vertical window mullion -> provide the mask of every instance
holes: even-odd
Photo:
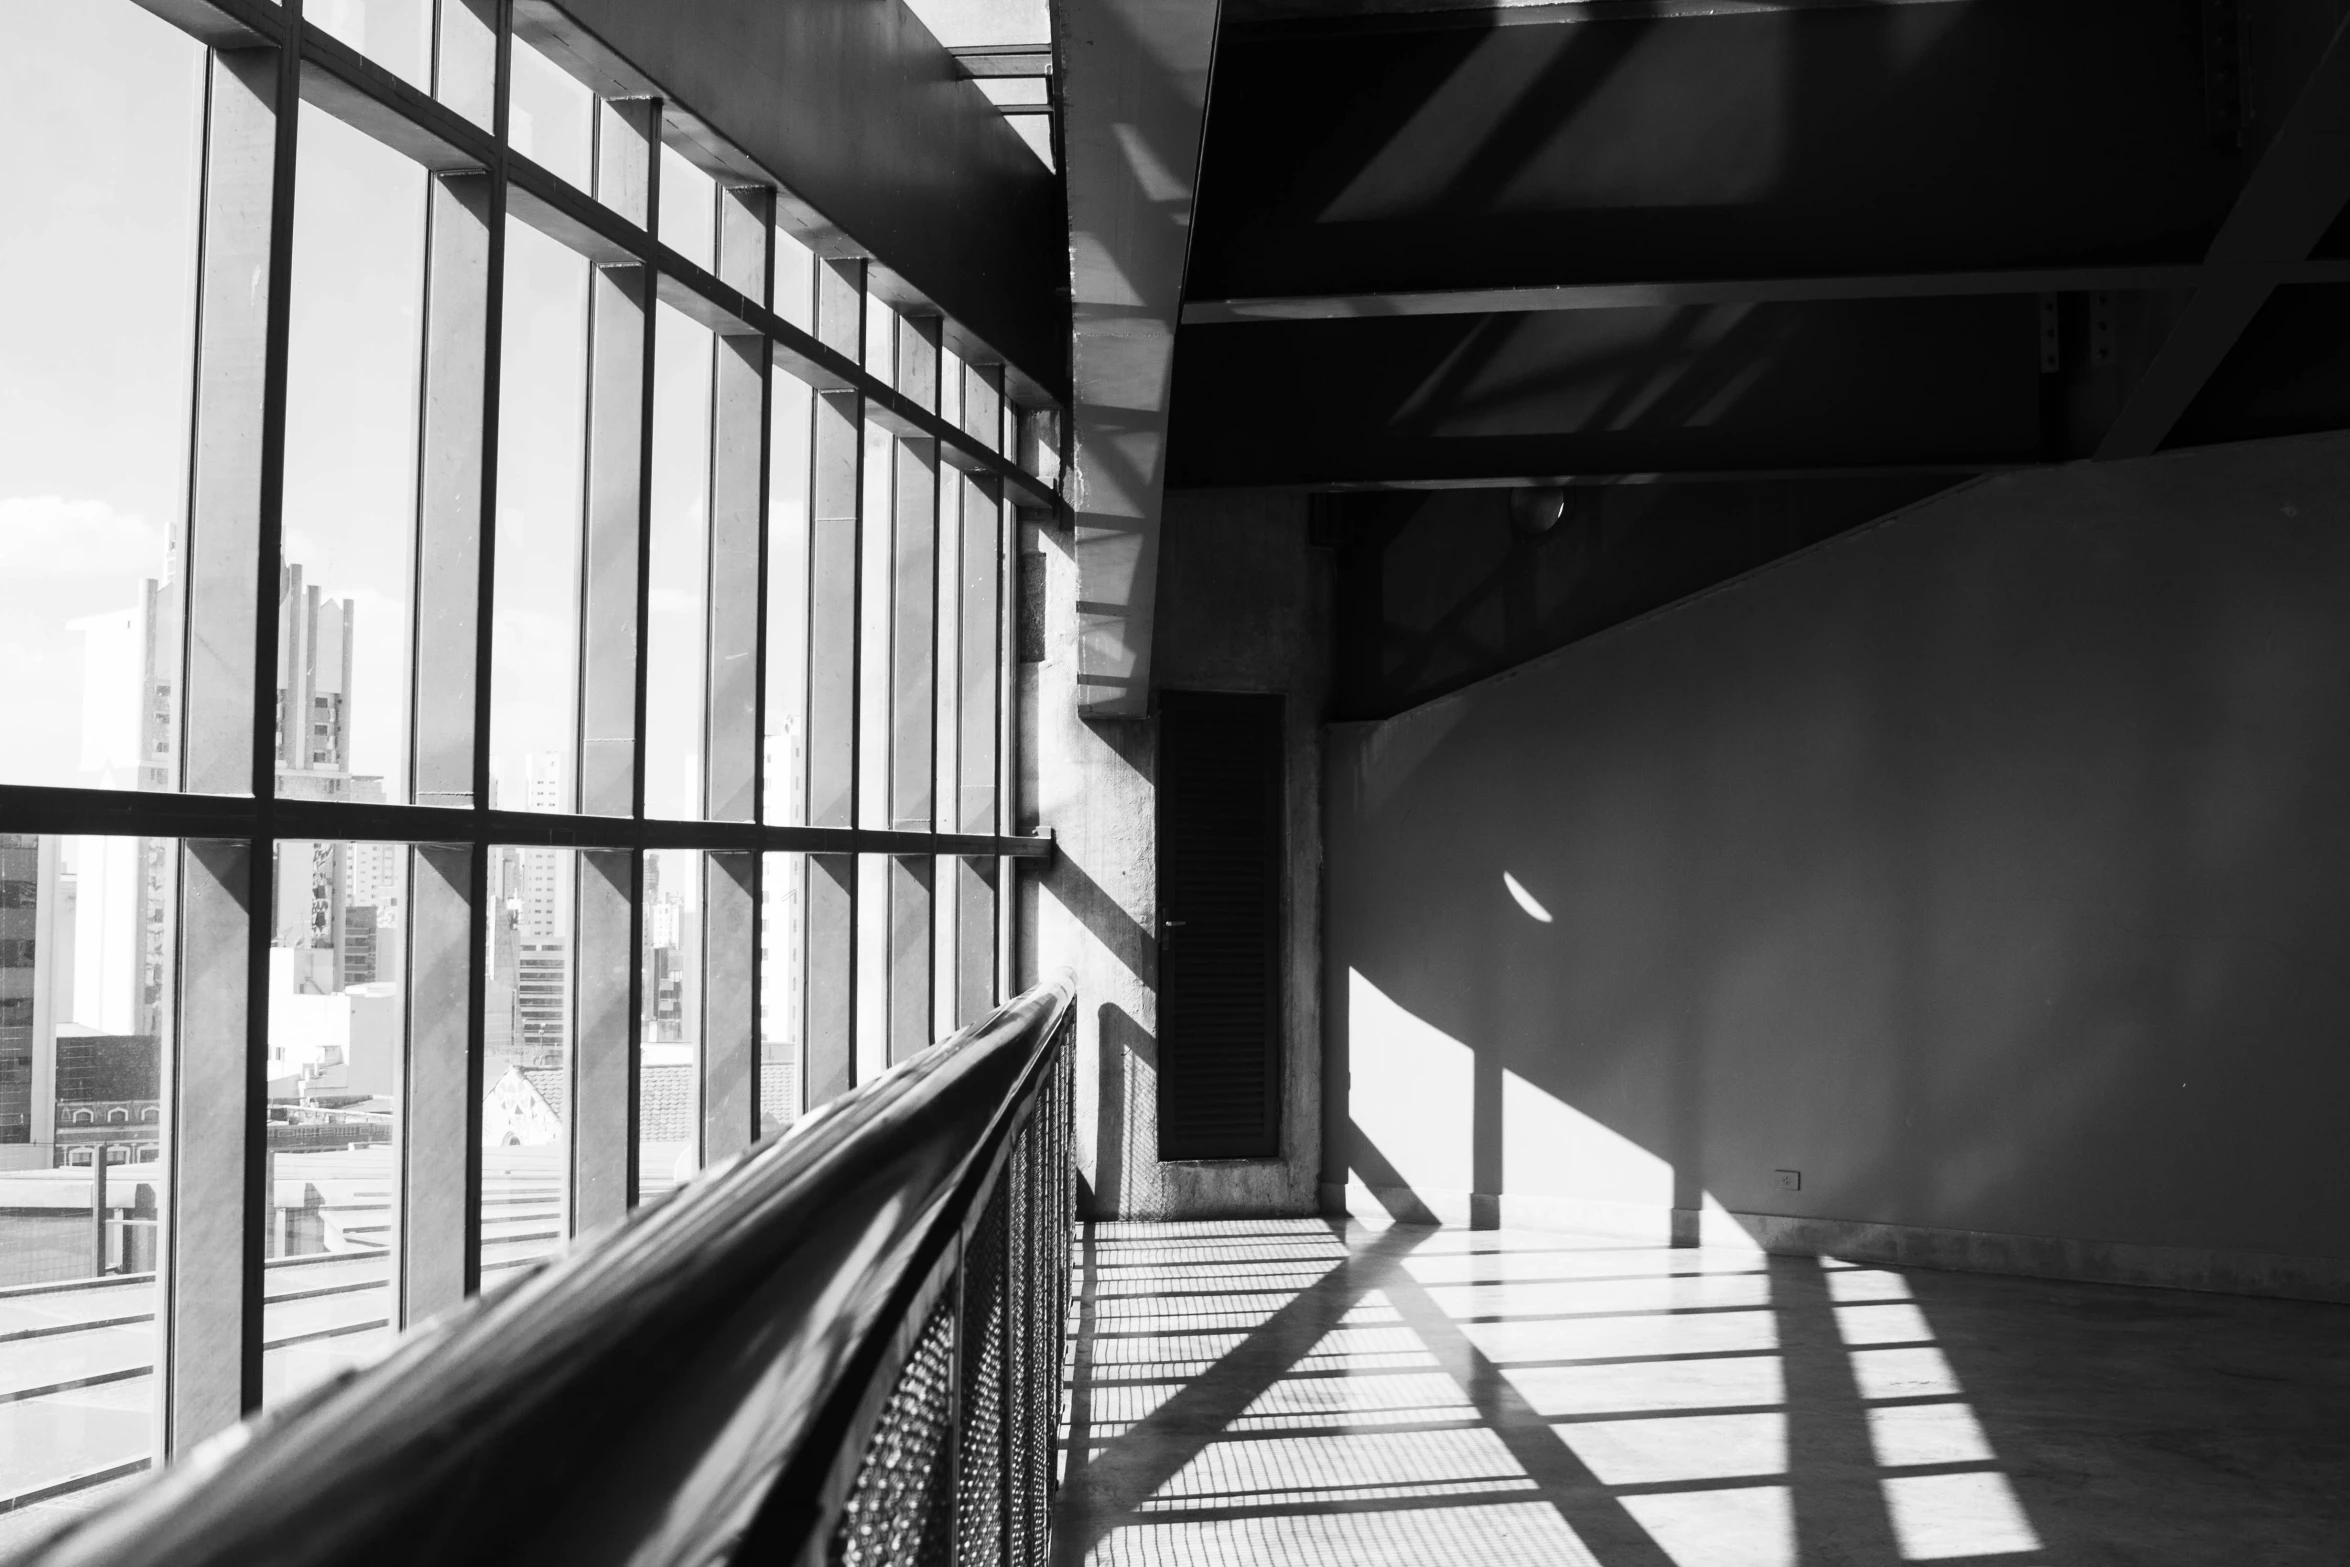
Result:
[[[627,1211],[636,1186],[635,1083],[638,1074],[636,1040],[640,1006],[642,853],[634,850],[592,850],[579,853],[576,887],[573,1037],[568,1090],[571,1138],[569,1235],[579,1237],[621,1219]]]
[[[395,1328],[404,1329],[460,1303],[471,1290],[478,1167],[478,1075],[470,1070],[477,1005],[472,1004],[471,979],[481,946],[474,938],[476,901],[481,897],[483,846],[422,845],[409,855],[409,893],[404,918],[408,945],[405,1052],[399,1079],[401,1103]]]
[[[1000,595],[1002,510],[995,483],[974,477],[963,480],[960,553],[961,563],[958,758],[954,829],[965,834],[995,834],[996,819],[1001,661]],[[992,859],[968,858],[957,862],[958,897],[955,995],[958,1024],[972,1022],[992,1005],[996,989],[998,901],[1005,868]],[[965,372],[964,429],[984,439],[992,438],[1001,423],[1003,366],[971,365]]]
[[[740,822],[755,819],[760,724],[758,701],[763,660],[759,655],[760,596],[766,583],[761,556],[771,368],[766,341],[757,336],[721,336],[713,358],[707,597],[709,627],[705,687],[703,815],[708,819]],[[756,299],[764,296],[774,192],[763,188],[725,188],[720,191],[720,279]]]
[[[489,400],[488,323],[496,290],[492,262],[494,228],[489,174],[435,176],[428,184],[425,329],[417,517],[411,798],[420,804],[467,805],[474,799],[477,743],[477,670],[482,662],[480,593]]]
[[[488,194],[482,345],[484,378],[477,522],[470,803],[478,812],[491,806],[493,689],[500,421],[504,353],[508,194],[507,147],[513,36],[509,0],[439,0],[435,87],[451,105],[491,125],[497,145]],[[460,1293],[468,1298],[480,1290],[483,1255],[484,1168],[481,1147],[482,1104],[486,1085],[490,950],[493,930],[493,865],[498,851],[479,840],[470,846],[467,915],[463,1146],[459,1274]],[[485,29],[491,61],[487,102],[480,102],[470,80]]]
[[[263,1206],[258,1188],[262,1105],[254,1090],[248,1044],[249,976],[256,941],[266,962],[266,931],[256,935],[249,918],[264,899],[253,846],[247,841],[189,840],[181,847],[177,1010],[165,1076],[168,1173],[160,1264],[164,1276],[160,1443],[167,1460],[240,1421],[247,1411],[245,1366],[258,1367]]]
[[[197,844],[183,859],[179,1006],[172,1089],[161,1430],[167,1460],[260,1404],[268,968],[271,890],[257,870],[273,853],[268,805],[274,794],[279,509],[282,504],[289,277],[299,44],[295,28],[280,48],[214,52],[206,67],[196,380],[187,538],[188,616],[181,716],[187,790],[253,796],[256,830],[250,842]]]
[[[1007,497],[996,506],[996,650],[997,732],[993,832],[1010,835],[1019,819],[1019,787],[1025,762],[1018,752],[1019,717],[1018,608],[1023,587],[1019,579],[1020,511]],[[998,859],[996,909],[997,944],[996,988],[999,999],[1012,997],[1020,987],[1019,951],[1021,906],[1018,861],[1008,856]]]
[[[772,375],[770,351],[764,337],[720,337],[713,360],[710,528],[706,598],[709,619],[704,746],[705,817],[731,821],[754,820],[760,796],[761,703],[765,664],[762,622],[766,584],[766,497]],[[729,1158],[756,1139],[759,1119],[760,855],[715,852],[704,857],[699,1155],[703,1163]],[[721,280],[766,303],[771,292],[774,191],[762,187],[724,187],[719,190],[715,252]]]
[[[649,472],[655,287],[650,268],[633,264],[595,268],[591,276],[587,447],[581,580],[578,809],[585,814],[638,817],[643,808],[644,643],[650,524]],[[575,884],[573,1022],[569,1082],[571,1148],[569,1234],[584,1235],[625,1215],[636,1188],[636,1096],[642,999],[642,855],[636,851],[582,852]],[[657,208],[661,103],[650,98],[603,103],[597,110],[594,194],[628,221],[648,227]]]
[[[437,176],[428,182],[412,649],[410,798],[420,804],[467,807],[487,800],[497,329],[503,285],[503,171]],[[423,848],[410,855],[409,954],[398,1169],[395,1328],[419,1322],[459,1302],[478,1286],[480,1069],[484,1000],[480,956],[487,946],[487,848]],[[441,58],[470,58],[483,42],[497,44],[460,29],[472,13],[454,0],[444,7]]]
[[[756,980],[759,854],[743,852],[711,852],[702,856],[704,943],[699,1145],[699,1162],[711,1165],[746,1149],[756,1139],[758,1124]]]
[[[578,809],[585,814],[635,816],[642,807],[642,642],[646,557],[649,545],[649,468],[654,280],[649,267],[630,264],[595,267],[591,276],[588,421],[581,586]],[[601,105],[595,177],[598,197],[633,222],[648,222],[657,174],[658,100],[640,99]]]
[[[810,455],[808,659],[806,820],[810,825],[845,827],[853,824],[858,757],[857,708],[860,624],[863,398],[853,390],[813,395]],[[855,855],[812,854],[805,856],[804,941],[805,1104],[812,1109],[853,1086],[856,958]],[[861,359],[865,298],[865,262],[827,259],[817,266],[816,336],[851,359]]]
[[[941,491],[936,441],[901,438],[893,442],[888,711],[887,795],[891,830],[925,832],[935,828],[936,617]],[[885,990],[887,1052],[892,1063],[906,1059],[932,1043],[935,858],[924,854],[892,856],[888,869],[888,972]],[[897,391],[924,408],[935,410],[939,400],[941,319],[936,316],[904,316],[898,323],[894,368]]]
[[[188,633],[181,709],[183,774],[179,786],[193,793],[268,795],[270,779],[255,787],[255,726],[272,722],[269,712],[257,712],[256,632],[275,603],[259,591],[263,571],[274,581],[275,561],[263,562],[261,548],[265,383],[268,371],[270,295],[283,281],[271,276],[273,214],[278,202],[279,50],[215,52],[207,62],[195,400],[186,556]]]

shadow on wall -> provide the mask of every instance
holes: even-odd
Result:
[[[1157,1147],[1128,1146],[1136,1131],[1149,1138],[1156,1129],[1157,1050],[1155,1038],[1124,1010],[1112,1003],[1097,1008],[1099,1059],[1095,1173],[1091,1183],[1081,1183],[1080,1204],[1089,1217],[1150,1210],[1157,1204]]]
[[[2335,1156],[2350,1085],[2350,996],[2330,958],[2350,937],[2350,833],[2335,798],[2350,765],[2349,442],[2331,437],[1987,482],[1382,725],[1334,731],[1328,816],[1335,1082],[1350,1083],[1351,1178],[1421,1217],[1556,1224],[1610,1235],[1685,1240],[1827,1220],[1974,1234],[2102,1249],[2178,1281],[2290,1292],[2350,1274],[2350,1170]]]

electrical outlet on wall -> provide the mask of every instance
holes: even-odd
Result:
[[[1789,1169],[1779,1169],[1774,1172],[1780,1189],[1787,1191],[1797,1191],[1801,1189],[1801,1171]]]

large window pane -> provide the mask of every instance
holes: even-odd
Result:
[[[9,213],[7,241],[0,244],[0,296],[11,301],[0,336],[0,666],[0,782],[123,788],[174,786],[178,617],[174,548],[185,507],[193,306],[196,171],[203,49],[126,0],[0,0],[0,57],[26,66],[11,72],[10,113],[19,130],[0,150],[0,209]]]
[[[864,303],[863,363],[871,373],[894,385],[896,378],[895,312],[876,294],[867,294]]]
[[[652,481],[652,539],[647,657],[646,814],[658,818],[697,819],[703,817],[702,744],[707,636],[708,505],[711,441],[712,333],[673,308],[657,306]]]
[[[591,175],[595,98],[588,88],[560,68],[528,40],[518,35],[512,41],[509,99],[509,146],[581,190],[588,189]]]
[[[260,1218],[264,1239],[263,1396],[277,1403],[382,1350],[392,1337],[398,1198],[397,1163],[400,1065],[405,1034],[404,908],[409,852],[402,844],[284,840],[276,848],[269,961],[266,1162]]]
[[[886,829],[889,825],[890,712],[894,534],[891,524],[896,442],[887,430],[870,420],[865,427],[860,512],[860,566],[859,593],[856,825]],[[816,657],[839,658],[837,650],[815,650]]]
[[[169,991],[178,855],[171,840],[0,834],[0,1553],[92,1506],[152,1457],[155,1410],[157,1224],[163,1195],[163,1064],[173,1010]]]
[[[404,802],[407,796],[417,397],[422,305],[425,173],[417,165],[322,111],[303,106],[297,169],[278,649],[278,793],[300,797]]]
[[[763,821],[796,826],[807,821],[807,778],[810,449],[813,394],[803,382],[777,371],[772,378],[768,543]]]
[[[716,188],[714,180],[672,147],[663,146],[657,237],[665,244],[704,270],[712,269],[715,242]]]
[[[491,759],[493,805],[508,809],[571,811],[576,801],[576,683],[582,471],[585,438],[588,263],[521,222],[508,223],[499,435]]]
[[[702,1014],[702,854],[694,851],[657,851],[646,854],[641,913],[643,935],[638,1093],[638,1202],[666,1193],[698,1168],[700,1094],[698,1081]]]
[[[759,935],[761,954],[761,989],[758,1001],[760,1109],[758,1129],[762,1136],[792,1124],[798,1118],[802,1100],[803,1024],[805,1000],[802,959],[804,953],[805,859],[799,854],[775,852],[764,855]]]
[[[812,330],[814,322],[815,257],[813,251],[795,234],[778,222],[774,229],[774,310],[786,321],[805,330]]]
[[[890,857],[866,854],[856,856],[855,906],[856,940],[854,1058],[857,1083],[868,1082],[889,1067],[889,1010],[892,955]]]
[[[501,845],[490,850],[490,910],[485,982],[480,1279],[488,1290],[530,1261],[561,1249],[567,1232],[568,1138],[573,939],[577,854],[571,850]]]
[[[431,85],[430,61],[434,0],[305,0],[304,18],[421,89]]]

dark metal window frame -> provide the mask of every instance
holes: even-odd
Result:
[[[726,919],[732,956],[722,999],[729,1036],[704,1065],[703,1153],[723,1158],[756,1136],[762,855],[956,857],[994,870],[995,948],[1008,950],[1011,862],[1052,853],[1049,841],[1010,835],[1000,787],[992,832],[765,822],[769,378],[781,369],[856,423],[882,427],[998,506],[1064,509],[1051,487],[1053,408],[1004,404],[993,430],[971,429],[862,364],[865,258],[816,214],[541,0],[436,0],[432,68],[436,90],[471,98],[487,128],[302,18],[300,0],[135,0],[207,47],[199,310],[174,791],[0,786],[0,825],[13,832],[177,839],[180,878],[166,1080],[171,1086],[159,1363],[166,1455],[231,1424],[261,1403],[268,960],[275,845],[320,840],[411,844],[395,1326],[422,1321],[478,1289],[488,869],[495,847],[579,849],[582,932],[593,885],[605,941],[626,940],[626,1040],[599,1038],[574,1066],[580,1090],[626,1088],[620,1105],[575,1105],[573,1228],[615,1217],[633,1202],[644,854],[674,848],[708,853],[705,919]],[[294,196],[300,102],[327,112],[413,160],[427,173],[427,313],[420,401],[408,792],[414,805],[278,797],[275,710]],[[623,813],[506,811],[488,807],[501,309],[509,215],[581,254],[645,329],[633,463],[634,603],[611,602],[603,622],[627,640],[632,753]],[[701,745],[707,762],[723,738],[741,750],[724,792],[706,765],[703,805],[738,820],[665,821],[644,815],[652,307],[659,300],[704,326],[748,364],[756,446],[712,479],[755,496],[755,606],[728,600],[734,636],[748,619],[754,684],[748,706],[722,718],[707,684]],[[629,216],[511,150],[506,139],[512,43],[519,32],[596,90],[599,137],[628,136]],[[715,177],[719,190],[713,272],[658,238],[660,148],[667,143]],[[811,240],[820,287],[812,330],[777,312],[768,233],[737,243],[769,213]],[[800,1001],[809,1031],[854,1009],[815,990],[854,985],[855,906],[834,909],[850,957]],[[1009,662],[998,659],[996,773],[1010,776]],[[580,687],[584,736],[590,621],[583,613]],[[995,645],[1003,646],[1005,562],[999,552]],[[827,651],[855,660],[854,626],[843,647],[811,646],[811,674]],[[704,605],[704,637],[718,636],[716,593]],[[585,801],[584,757],[574,763],[573,805]],[[250,645],[216,634],[249,620]]]

